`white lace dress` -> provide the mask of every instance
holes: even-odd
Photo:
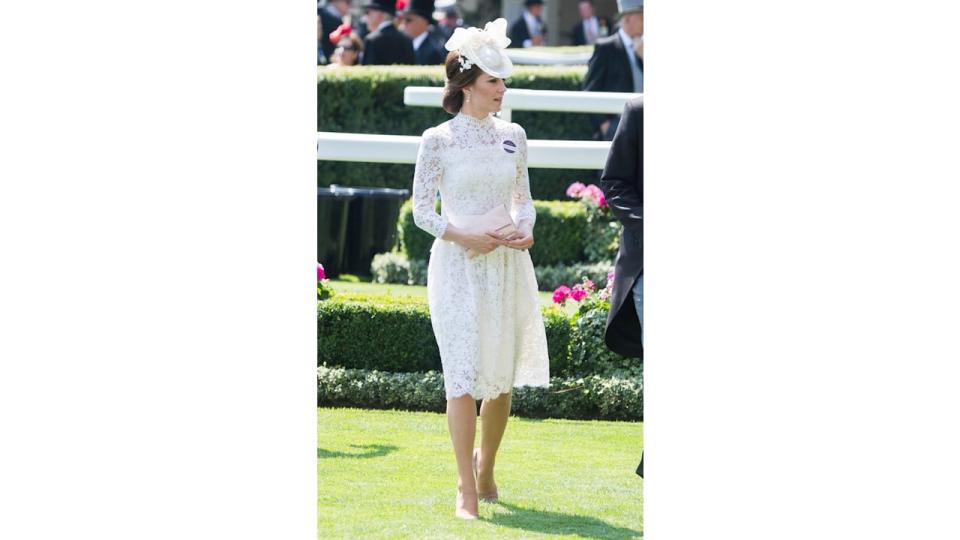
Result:
[[[448,225],[448,215],[480,215],[501,204],[506,204],[519,228],[532,229],[536,216],[529,189],[526,134],[521,126],[490,116],[481,121],[461,113],[449,121],[424,131],[416,163],[413,186],[413,211],[416,224],[437,238],[432,247],[428,271],[428,298],[432,324],[442,361],[447,399],[469,394],[476,399],[494,398],[516,386],[547,386],[549,382],[549,358],[534,269],[528,252],[503,246],[469,260],[462,245],[441,239]],[[441,196],[441,214],[435,212],[435,200],[438,189]]]

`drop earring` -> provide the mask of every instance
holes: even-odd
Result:
[[[470,102],[470,94],[468,93],[466,93],[465,102],[468,103]]]

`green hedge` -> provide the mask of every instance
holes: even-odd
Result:
[[[367,297],[367,301],[351,301],[358,296],[337,296],[334,300],[318,302],[317,312],[318,338],[318,365],[327,364],[360,369],[377,369],[394,372],[421,372],[442,369],[439,352],[435,339],[426,302],[407,299],[401,301],[385,300],[381,297]],[[543,315],[551,364],[567,365],[570,357],[569,344],[572,337],[572,329],[566,314],[554,308],[544,308]]]
[[[443,370],[431,323],[426,299],[421,297],[372,295],[339,292],[332,300],[318,302],[318,364],[360,369],[374,369],[392,372],[421,372]],[[550,371],[553,375],[565,377],[599,376],[633,378],[642,373],[642,360],[622,357],[608,350],[603,339],[607,308],[585,310],[571,318],[562,310],[555,307],[544,307],[542,311],[547,339]],[[372,342],[381,346],[371,347]]]
[[[370,272],[373,282],[383,284],[427,285],[427,262],[423,260],[410,260],[403,252],[390,252],[375,255],[372,261]],[[585,276],[601,287],[605,286],[608,272],[615,268],[612,261],[593,264],[587,263],[578,263],[567,265],[535,266],[534,268],[539,290],[551,292],[561,285],[572,286],[581,282]]]
[[[555,373],[559,375],[570,376],[597,375],[607,377],[633,377],[641,375],[643,367],[642,359],[624,357],[608,349],[603,338],[608,312],[608,308],[586,310],[582,313],[578,313],[572,325],[568,363],[558,367]]]
[[[589,232],[586,213],[582,204],[576,201],[534,201],[537,215],[534,231],[535,244],[530,250],[532,262],[540,266],[577,263],[585,260],[586,236]]]
[[[444,82],[442,66],[357,66],[347,70],[318,70],[318,131],[412,135],[420,135],[427,128],[448,120],[451,116],[438,107],[408,107],[403,104],[403,91],[406,86],[442,86]],[[388,164],[318,161],[318,186],[334,184],[352,186],[410,188],[414,166],[409,164]],[[583,114],[531,111],[515,111],[512,119],[524,127],[529,139],[590,140],[592,133],[589,115]],[[579,90],[587,66],[517,66],[507,85],[514,88],[558,90]],[[536,199],[563,199],[566,187],[572,182],[593,176],[591,171],[552,169],[530,169],[531,189]]]
[[[572,286],[582,282],[582,278],[586,277],[592,280],[597,286],[602,288],[606,285],[608,272],[614,269],[613,261],[593,264],[589,263],[578,263],[566,265],[535,266],[535,270],[538,286],[541,291],[552,291],[561,285]]]
[[[586,236],[589,232],[586,212],[582,204],[576,201],[534,201],[537,217],[534,233],[535,243],[530,252],[533,263],[538,266],[544,266],[579,263],[585,259]],[[421,229],[414,223],[411,200],[408,200],[401,208],[398,223],[401,250],[412,260],[428,260],[434,237]]]
[[[549,388],[523,387],[513,389],[511,414],[523,417],[638,421],[643,419],[643,376],[628,378],[590,376],[581,378],[551,378]],[[434,371],[423,373],[395,373],[372,370],[359,370],[320,366],[317,370],[318,386],[318,406],[334,406],[421,411],[445,412],[446,404],[442,374]]]
[[[386,305],[369,302],[332,301],[318,302],[318,365],[325,363],[353,368],[374,369],[403,372],[424,371],[440,368],[440,356],[434,337],[427,306],[423,304],[396,304]]]
[[[443,68],[439,66],[357,66],[347,70],[332,70],[318,69],[318,131],[412,135],[419,135],[427,128],[449,119],[449,115],[438,107],[416,107],[403,105],[403,89],[408,86],[424,86],[441,87],[445,84]],[[512,120],[524,126],[529,139],[590,140],[592,133],[589,115],[538,111],[514,111]],[[512,75],[507,81],[508,88],[551,90],[579,90],[586,71],[586,65],[573,66],[516,66]]]
[[[412,199],[408,199],[402,206],[398,218],[398,238],[400,249],[410,260],[416,260],[427,261],[435,237],[425,231],[416,225],[413,217],[412,208]],[[439,202],[436,206],[439,213]]]

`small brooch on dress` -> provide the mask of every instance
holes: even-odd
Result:
[[[502,144],[503,149],[508,153],[512,153],[511,154],[516,152],[516,145],[513,141],[509,140],[505,140]]]

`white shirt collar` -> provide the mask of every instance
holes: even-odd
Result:
[[[413,47],[415,51],[419,49],[422,44],[427,38],[429,34],[428,30],[424,32],[412,40],[413,42]]]
[[[377,27],[376,31],[382,30],[388,26],[394,25],[392,20],[385,20]]]
[[[540,29],[539,22],[526,8],[523,12],[523,16],[529,30],[533,33],[539,33]]]
[[[621,28],[617,31],[624,45],[628,51],[633,51],[633,39]]]

